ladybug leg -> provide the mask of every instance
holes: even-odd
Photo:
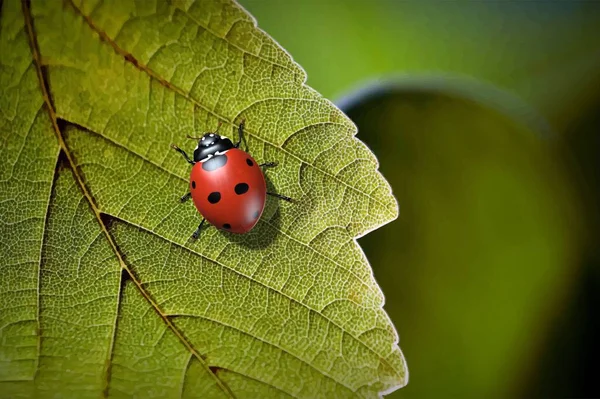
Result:
[[[205,218],[203,218],[201,222],[195,231],[192,235],[193,240],[194,239],[198,239],[199,235],[200,235],[200,231],[205,221]]]
[[[186,151],[184,151],[174,144],[171,144],[171,147],[178,152],[185,158],[187,162],[193,165],[195,164],[195,162],[191,160],[185,152]]]
[[[275,167],[277,166],[277,162],[265,162],[267,163],[260,164],[259,167],[267,167],[265,168],[271,167]]]
[[[244,142],[246,149],[246,153],[248,150],[248,146],[246,141],[244,138],[243,129],[244,131],[245,124],[245,120],[246,119],[242,120],[238,127],[238,132],[239,138],[238,142],[234,145],[235,148],[239,148],[240,144],[243,142]]]
[[[191,197],[191,193],[189,192],[180,198],[180,202],[184,203],[184,202],[188,201]]]
[[[289,197],[280,194],[268,192],[266,194],[283,200],[289,202],[293,202],[293,199]]]

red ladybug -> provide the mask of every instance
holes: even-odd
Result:
[[[265,179],[263,174],[262,167],[272,167],[277,166],[273,161],[259,165],[248,153],[239,149],[243,137],[244,121],[238,127],[239,141],[235,144],[226,137],[217,134],[218,129],[214,132],[204,134],[201,138],[187,137],[199,140],[194,152],[194,157],[192,161],[185,152],[175,145],[171,147],[183,155],[187,162],[193,165],[190,177],[190,192],[181,198],[181,202],[186,202],[191,196],[196,207],[203,217],[201,222],[192,237],[197,240],[201,228],[205,220],[219,229],[240,234],[248,232],[256,225],[262,214],[265,204],[267,194],[291,202],[291,198],[274,193],[267,192]]]

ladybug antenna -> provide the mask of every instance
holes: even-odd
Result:
[[[218,125],[216,129],[213,133],[218,133],[219,130],[222,125],[222,122],[220,121],[219,120]]]
[[[222,125],[222,122],[219,121],[216,129],[213,133],[217,134],[219,130]],[[199,140],[202,138],[198,137],[193,137],[189,134],[185,136],[189,139]]]

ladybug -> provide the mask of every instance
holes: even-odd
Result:
[[[181,149],[172,143],[171,147],[181,154],[187,162],[193,165],[190,176],[190,191],[179,200],[184,203],[191,198],[203,218],[200,224],[192,235],[192,239],[198,239],[203,223],[207,221],[220,230],[241,234],[249,232],[257,223],[261,216],[264,209],[267,194],[292,203],[292,198],[275,193],[268,192],[262,168],[275,167],[277,163],[271,162],[258,164],[251,155],[239,148],[243,140],[244,120],[238,127],[239,141],[235,144],[228,138],[217,134],[221,125],[213,132],[206,133],[200,138],[186,136],[199,142],[194,150],[193,160]]]

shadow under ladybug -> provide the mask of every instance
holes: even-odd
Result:
[[[190,175],[190,192],[181,197],[180,201],[185,202],[191,198],[203,218],[192,236],[193,240],[198,238],[204,223],[208,222],[220,230],[238,234],[244,234],[250,232],[256,225],[264,211],[267,195],[289,202],[293,202],[292,198],[276,193],[267,191],[267,186],[263,169],[277,166],[276,162],[257,163],[248,152],[239,148],[244,141],[244,120],[238,127],[239,140],[234,145],[228,137],[217,135],[221,122],[215,132],[209,132],[198,138],[187,136],[188,138],[198,140],[192,159],[184,151],[174,144],[170,146],[181,154],[187,162],[193,165]]]

